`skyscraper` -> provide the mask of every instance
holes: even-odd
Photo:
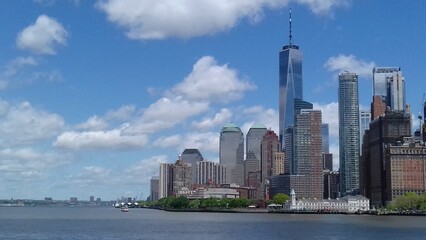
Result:
[[[241,129],[234,124],[230,123],[222,128],[220,135],[219,150],[219,160],[220,164],[226,166],[226,183],[235,183],[244,186],[244,171],[243,167],[244,161],[244,138]]]
[[[249,130],[246,136],[246,153],[250,152],[254,153],[255,157],[260,161],[260,150],[261,142],[265,133],[266,133],[267,129],[264,125],[258,124],[254,124]]]
[[[289,28],[289,44],[283,47],[279,54],[279,134],[281,146],[283,149],[285,145],[284,140],[284,134],[287,127],[294,125],[295,112],[294,111],[295,99],[303,99],[302,69],[302,54],[297,45],[292,44],[291,23],[291,11],[290,9]]]
[[[354,73],[346,72],[339,74],[339,90],[338,94],[339,108],[339,155],[341,186],[341,191],[342,195],[354,193],[359,190],[359,159],[360,153],[359,113],[358,75]]]
[[[360,149],[362,149],[362,140],[365,133],[365,131],[369,129],[369,125],[371,121],[371,112],[368,110],[361,110],[360,113]],[[360,152],[361,154],[363,153],[361,152]]]
[[[308,183],[306,187],[310,197],[321,199],[323,196],[323,172],[322,149],[322,139],[321,141],[322,133],[321,129],[322,115],[320,110],[302,110],[300,114],[297,115],[296,120],[296,125],[294,134],[295,142],[294,161],[297,174],[301,175],[305,175]]]
[[[200,161],[203,161],[203,157],[199,150],[197,149],[186,149],[182,152],[181,156],[181,160],[182,159],[184,163],[191,164],[192,168],[191,172],[192,180],[192,184],[197,183],[196,180],[196,163]]]
[[[279,138],[275,132],[271,130],[267,130],[265,134],[261,143],[261,171],[262,191],[263,195],[267,198],[269,181],[271,176],[273,175],[273,164],[275,157],[275,153],[280,152],[281,150],[280,145]]]
[[[325,123],[321,124],[322,138],[322,152],[327,154],[328,152],[329,154],[329,124],[326,123],[324,124]]]
[[[150,181],[150,195],[149,200],[152,201],[157,201],[159,198],[159,176],[153,176]]]
[[[400,68],[392,67],[381,67],[379,68],[373,68],[373,96],[381,96],[382,99],[391,110],[405,111],[405,81]]]

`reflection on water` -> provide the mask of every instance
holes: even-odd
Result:
[[[344,239],[423,239],[426,234],[426,217],[392,216],[346,215],[303,215],[269,214],[207,213],[178,213],[147,209],[131,209],[129,213],[122,213],[119,209],[109,208],[24,208],[0,208],[0,239],[117,239],[258,239],[333,239],[337,240]]]

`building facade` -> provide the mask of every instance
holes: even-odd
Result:
[[[159,176],[153,176],[150,181],[150,196],[149,200],[151,201],[155,201],[159,200]]]
[[[292,44],[291,25],[291,13],[290,11],[289,44],[283,47],[279,54],[279,133],[280,143],[283,149],[285,145],[284,138],[284,134],[287,127],[294,125],[294,120],[295,112],[294,114],[295,99],[303,99],[302,65],[302,53],[297,45]]]
[[[360,145],[359,109],[358,76],[354,73],[344,72],[344,73],[339,74],[339,90],[338,94],[339,110],[339,153],[341,193],[343,196],[347,194],[353,194],[359,192],[359,167]]]
[[[200,161],[203,161],[203,157],[201,153],[198,149],[186,149],[182,152],[181,157],[181,158],[184,162],[185,163],[191,164],[192,168],[192,174],[191,172],[192,178],[192,183],[196,183],[196,163]]]
[[[258,124],[254,124],[249,130],[247,133],[246,138],[246,152],[250,152],[254,153],[255,157],[260,161],[261,155],[261,149],[260,151],[261,142],[267,130],[267,129],[264,125]]]
[[[195,163],[196,172],[195,170],[196,178],[196,184],[221,184],[226,183],[226,169],[224,166],[214,162],[208,161],[199,161]]]
[[[243,133],[239,127],[232,123],[230,123],[222,128],[220,135],[219,148],[219,163],[225,166],[227,170],[226,179],[226,183],[233,183],[237,184],[241,186],[244,185],[244,140]]]

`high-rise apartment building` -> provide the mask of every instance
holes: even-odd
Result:
[[[275,153],[280,152],[281,150],[279,138],[275,132],[271,130],[267,130],[265,134],[261,143],[261,171],[262,191],[266,196],[268,193],[268,186],[270,178],[273,174],[273,164]]]
[[[359,112],[358,76],[354,73],[344,72],[339,75],[339,89],[338,93],[339,111],[339,153],[341,194],[343,195],[355,193],[359,190],[359,167],[360,137]]]
[[[222,128],[220,135],[219,148],[219,163],[225,166],[227,171],[226,178],[226,183],[234,183],[243,186],[244,184],[244,138],[241,129],[234,124],[230,123]]]
[[[289,44],[283,47],[279,54],[279,135],[282,148],[285,146],[284,135],[287,127],[294,125],[294,120],[295,114],[294,109],[295,103],[295,99],[303,99],[302,67],[302,54],[298,46],[292,43],[291,24],[291,13],[290,11]]]
[[[295,142],[295,150],[294,155],[297,174],[304,175],[307,179],[308,184],[307,188],[309,192],[310,197],[320,199],[323,197],[323,172],[322,149],[322,133],[321,129],[322,117],[321,111],[317,110],[308,110],[306,109],[301,111],[301,113],[296,116],[296,124],[294,136]]]
[[[181,156],[181,160],[182,159],[184,163],[191,164],[192,168],[191,172],[192,178],[192,183],[196,183],[196,163],[200,161],[203,161],[203,157],[199,150],[197,149],[186,149],[182,152]]]
[[[266,133],[267,129],[264,125],[258,124],[254,124],[249,130],[246,136],[246,152],[252,152],[254,153],[256,158],[260,161],[261,154],[260,152],[260,148],[261,142],[265,133]]]
[[[173,196],[180,195],[190,190],[192,186],[192,175],[191,177],[192,169],[192,165],[184,162],[181,158],[176,161],[176,163],[172,165],[173,187]]]

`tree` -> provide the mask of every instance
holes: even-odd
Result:
[[[276,194],[273,198],[273,203],[277,204],[281,204],[281,205],[285,203],[288,199],[289,201],[289,196],[283,193],[280,193]]]

